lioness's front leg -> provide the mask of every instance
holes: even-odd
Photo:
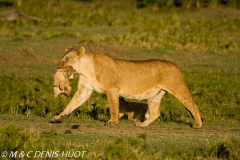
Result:
[[[79,85],[78,89],[74,95],[70,102],[67,106],[64,111],[60,113],[60,114],[53,117],[52,122],[58,123],[61,122],[69,116],[72,112],[73,111],[78,107],[81,105],[90,97],[93,90],[87,88],[83,85]]]
[[[109,106],[111,118],[107,123],[106,121],[106,125],[112,125],[110,126],[118,125],[118,121],[119,117],[118,119],[119,109],[119,96],[118,89],[114,88],[115,89],[110,89],[106,92]]]

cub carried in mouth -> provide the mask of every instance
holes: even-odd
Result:
[[[71,76],[73,77],[73,75],[75,71],[71,69],[67,68],[68,72],[72,72],[70,73],[72,74],[68,77],[68,75],[66,75],[65,70],[66,72],[66,68],[61,68],[63,69],[58,69],[54,76],[54,89],[53,87],[54,92],[54,96],[55,98],[57,97],[61,98],[66,97],[68,97],[71,91],[71,86],[69,84],[69,80],[70,76]]]
[[[91,95],[94,89],[98,93],[103,93],[107,95],[111,118],[106,124],[109,125],[117,125],[119,120],[119,96],[131,99],[140,100],[147,100],[149,109],[149,117],[143,122],[136,122],[136,126],[146,127],[157,119],[160,115],[160,103],[163,96],[167,92],[175,96],[178,100],[182,102],[185,107],[195,120],[193,127],[198,128],[202,127],[202,121],[198,107],[193,101],[189,90],[185,82],[184,77],[180,69],[174,64],[168,61],[156,59],[152,60],[147,60],[131,61],[119,59],[114,59],[104,54],[97,54],[86,52],[84,47],[80,47],[79,49],[75,49],[72,47],[68,47],[65,49],[66,53],[61,59],[58,65],[58,69],[54,77],[54,94],[56,98],[61,94],[68,95],[70,88],[65,86],[69,86],[66,82],[71,75],[75,73],[79,74],[78,88],[70,102],[60,114],[53,117],[52,122],[61,122],[71,114],[75,109],[83,104]]]

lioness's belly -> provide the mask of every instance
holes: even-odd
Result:
[[[144,92],[139,92],[141,93],[131,91],[121,90],[120,91],[120,96],[131,99],[140,100],[146,100],[151,98],[158,94],[160,92],[161,88],[153,88]]]

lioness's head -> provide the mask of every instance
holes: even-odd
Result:
[[[73,56],[69,55],[71,51],[73,51],[75,50],[71,47],[67,47],[65,50],[66,53],[65,54],[61,59],[57,66],[57,71],[54,76],[54,85],[53,89],[54,91],[54,97],[61,97],[59,98],[68,97],[69,95],[71,90],[71,86],[69,84],[69,78],[73,75],[75,71],[71,65],[67,65],[68,60]]]
[[[54,76],[54,89],[53,87],[54,93],[54,97],[68,97],[69,95],[71,90],[71,86],[69,84],[69,79],[74,76],[72,75],[75,73],[75,69],[74,68],[76,64],[75,62],[80,59],[81,55],[81,54],[85,52],[85,48],[83,47],[82,47],[77,50],[73,49],[74,48],[70,46],[65,49],[65,54],[61,59],[57,66],[57,71]]]
[[[81,57],[82,54],[85,53],[85,48],[83,47],[78,48],[80,49],[73,49],[73,47],[72,46],[68,46],[65,50],[66,54],[62,57],[58,65],[57,66],[58,69],[68,68],[70,66],[73,68],[77,67],[75,66],[78,61]]]

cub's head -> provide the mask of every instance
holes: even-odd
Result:
[[[126,100],[122,97],[119,97],[119,106],[122,107],[126,107],[127,105],[127,101],[124,101]]]
[[[69,79],[71,79],[76,71],[75,70],[74,68],[76,67],[78,61],[81,57],[84,52],[85,54],[85,49],[84,47],[80,47],[78,50],[72,49],[74,48],[70,46],[65,49],[65,54],[61,59],[57,66],[57,71],[54,76],[54,88],[53,86],[54,93],[54,97],[60,97],[60,98],[64,97],[68,97],[71,91],[71,87],[69,84]]]
[[[53,89],[54,91],[54,95],[55,99],[57,97],[63,98],[64,97],[68,97],[71,91],[71,86],[69,84],[69,78],[64,75],[64,71],[63,71],[60,69],[58,69],[54,76],[54,85]]]

